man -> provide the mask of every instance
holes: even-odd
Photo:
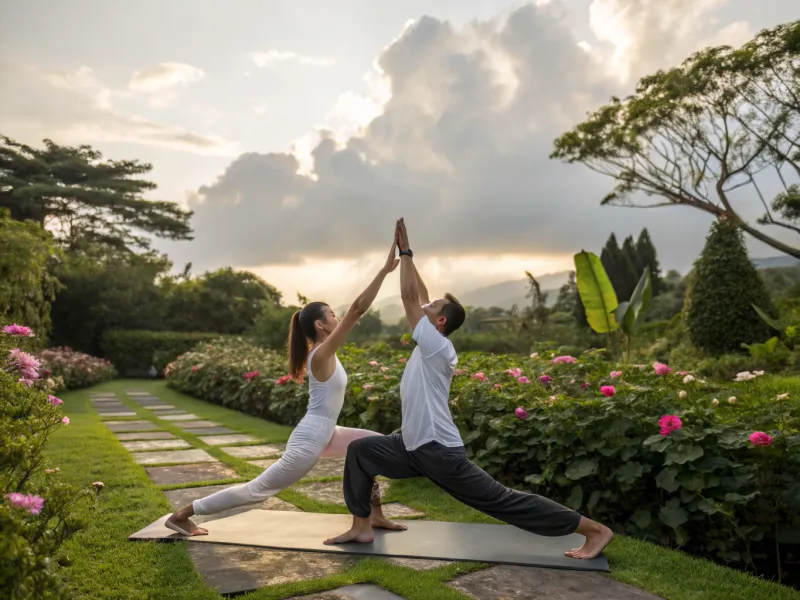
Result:
[[[544,536],[561,536],[578,533],[587,537],[583,547],[565,552],[567,556],[578,559],[591,559],[600,554],[614,537],[610,529],[546,498],[533,494],[521,492],[503,486],[467,458],[459,432],[453,421],[448,402],[450,386],[457,361],[456,351],[447,337],[464,323],[465,310],[451,294],[430,303],[427,291],[414,266],[404,221],[400,219],[396,226],[396,238],[401,258],[401,297],[417,345],[405,368],[400,387],[402,420],[401,433],[388,436],[375,436],[355,441],[348,447],[343,482],[345,501],[353,517],[353,525],[348,532],[324,542],[329,545],[351,542],[371,543],[375,540],[370,520],[370,502],[374,477],[380,474],[393,480],[425,476],[457,500],[486,514],[527,531]]]

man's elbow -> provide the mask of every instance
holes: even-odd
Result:
[[[405,305],[414,304],[419,305],[419,292],[415,289],[410,290],[401,290],[401,299]]]

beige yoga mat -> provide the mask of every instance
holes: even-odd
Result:
[[[442,560],[465,561],[588,571],[608,571],[607,559],[602,555],[592,560],[580,560],[564,557],[563,552],[584,544],[584,537],[576,534],[552,538],[538,536],[508,525],[460,523],[429,521],[403,521],[409,530],[400,532],[375,530],[375,541],[371,544],[347,544],[335,546],[324,546],[323,540],[345,532],[351,525],[351,515],[277,511],[255,509],[232,516],[203,523],[210,535],[185,538],[163,526],[169,514],[130,536],[130,541],[147,540],[172,541],[186,539],[195,543],[214,543],[286,550]]]

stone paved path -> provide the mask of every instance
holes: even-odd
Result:
[[[238,478],[236,471],[201,448],[192,447],[190,442],[170,431],[181,431],[232,457],[243,459],[256,466],[266,468],[277,460],[285,447],[281,444],[265,444],[255,436],[234,430],[167,404],[146,392],[126,390],[127,399],[142,408],[134,412],[111,393],[90,393],[92,404],[122,445],[145,470],[155,485],[166,486],[196,484],[188,488],[164,489],[163,493],[173,509],[236,484],[206,484]],[[361,559],[357,556],[285,551],[204,543],[190,543],[187,548],[196,568],[207,584],[222,594],[236,594],[268,586],[324,577],[351,567]],[[476,600],[538,599],[542,600],[659,600],[654,596],[615,581],[602,574],[507,566],[494,566],[454,578],[447,585]],[[310,498],[333,504],[344,505],[341,486],[344,459],[322,459],[293,489]],[[403,600],[400,596],[372,584],[363,583],[307,595],[293,596],[294,600]],[[213,528],[213,521],[255,508],[267,510],[300,511],[298,507],[274,497],[263,502],[204,517],[196,517],[196,521]],[[408,569],[424,571],[452,564],[448,561],[390,558],[386,562]],[[424,514],[400,503],[392,502],[384,504],[384,512],[391,517],[424,518]],[[380,481],[382,495],[388,490],[388,482]],[[319,478],[335,478],[333,481],[313,481]]]

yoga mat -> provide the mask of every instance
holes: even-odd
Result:
[[[202,526],[209,530],[209,535],[185,538],[163,526],[169,514],[130,536],[129,541],[152,540],[172,541],[184,539],[197,543],[211,543],[258,547],[286,550],[458,561],[465,561],[588,571],[608,571],[608,564],[604,555],[588,561],[564,557],[564,551],[581,546],[586,538],[576,534],[555,538],[541,537],[508,525],[482,524],[404,520],[409,530],[401,532],[375,530],[375,541],[371,544],[347,544],[327,547],[322,541],[348,531],[352,521],[351,515],[277,511],[254,509],[237,515],[205,522]]]

